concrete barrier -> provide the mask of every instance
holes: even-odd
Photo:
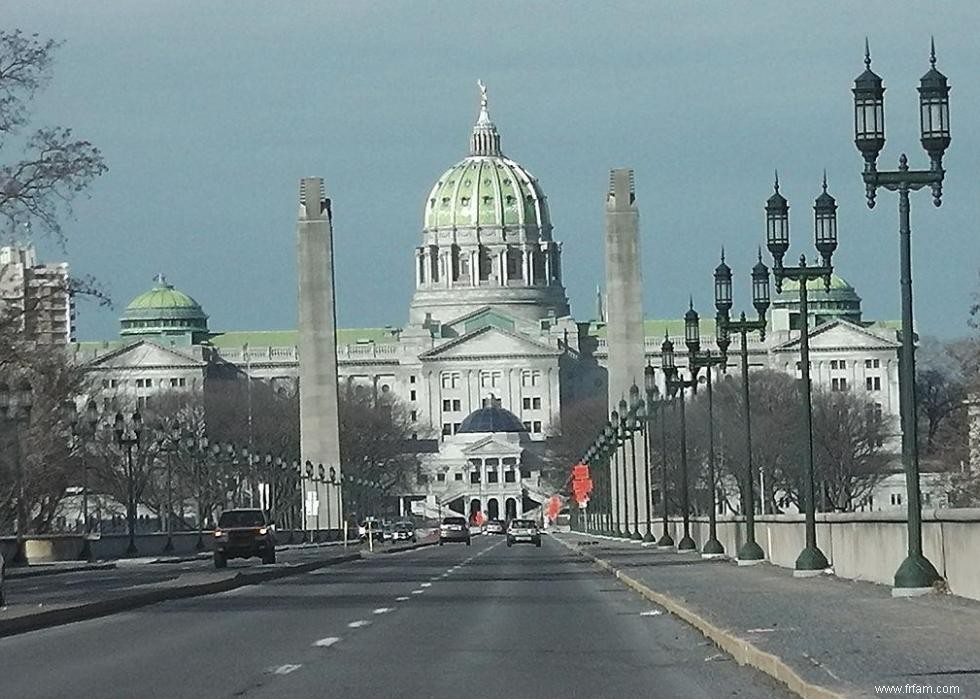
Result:
[[[817,544],[827,557],[837,577],[893,585],[895,572],[907,554],[907,520],[904,513],[817,513]],[[923,552],[946,580],[950,593],[980,601],[980,508],[923,511]],[[804,515],[763,515],[756,517],[756,539],[765,552],[767,560],[778,566],[793,568],[805,541]],[[745,539],[745,517],[719,516],[717,526],[719,539],[728,555],[734,557]],[[699,546],[708,538],[708,517],[691,518],[691,532]],[[668,528],[675,541],[679,541],[683,531],[681,518],[671,516]],[[659,538],[662,527],[659,521],[652,524],[653,533]]]

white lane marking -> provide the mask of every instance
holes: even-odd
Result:
[[[420,587],[424,588],[429,587],[431,587],[432,583],[430,582],[424,582],[420,584]]]
[[[659,610],[649,610],[640,613],[640,616],[657,616],[662,615],[663,612]]]
[[[286,664],[278,667],[273,670],[274,674],[279,675],[285,675],[299,669],[303,665],[299,664]]]
[[[387,607],[382,607],[373,610],[373,614],[378,615],[387,613],[392,611],[392,609]]]
[[[316,647],[329,647],[337,643],[341,640],[339,637],[327,637],[317,640],[313,645]]]
[[[409,600],[409,597],[407,596],[400,596],[396,598],[396,601],[400,602]]]
[[[372,623],[368,620],[358,620],[348,623],[348,627],[353,628],[359,628],[367,626]]]
[[[422,594],[424,591],[424,589],[417,589],[410,592],[414,595]]]

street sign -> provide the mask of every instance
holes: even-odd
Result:
[[[562,503],[561,498],[557,495],[553,495],[549,500],[546,511],[547,518],[552,522],[556,520],[560,512]]]

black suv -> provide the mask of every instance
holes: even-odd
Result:
[[[240,558],[261,557],[263,564],[272,564],[276,562],[276,544],[274,526],[262,509],[232,509],[222,513],[214,533],[214,564],[216,568],[225,568],[229,558]]]

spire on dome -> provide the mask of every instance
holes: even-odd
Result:
[[[480,112],[471,137],[471,155],[497,156],[501,155],[500,144],[500,137],[496,127],[489,117],[488,109],[487,86],[479,79],[477,83],[480,90]]]

